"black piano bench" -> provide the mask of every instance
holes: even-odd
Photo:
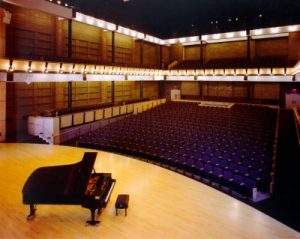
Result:
[[[127,194],[119,194],[116,201],[115,205],[116,211],[116,217],[118,214],[118,209],[125,209],[125,216],[127,216],[127,212],[129,201],[129,195]]]

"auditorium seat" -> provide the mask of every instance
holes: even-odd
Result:
[[[156,164],[197,179],[215,183],[238,191],[246,196],[255,189],[266,190],[272,179],[271,175],[274,171],[274,160],[277,110],[262,106],[236,104],[230,109],[200,106],[196,103],[183,103],[167,102],[167,103],[137,115],[133,115],[82,136],[78,141],[77,145],[128,154],[142,158]]]

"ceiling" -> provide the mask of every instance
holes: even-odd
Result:
[[[75,7],[75,10],[98,18],[164,39],[169,38],[215,33],[218,32],[228,32],[249,29],[296,24],[300,24],[300,0],[62,0]]]

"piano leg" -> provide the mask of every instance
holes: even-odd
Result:
[[[98,208],[97,213],[99,216],[101,214],[102,208],[100,208],[102,207]]]
[[[27,217],[28,222],[29,221],[31,220],[35,217],[36,213],[35,215],[36,209],[36,208],[34,204],[30,204],[30,213]]]
[[[91,213],[91,220],[86,221],[86,224],[89,225],[97,225],[101,222],[99,220],[95,220],[95,209],[90,209]]]

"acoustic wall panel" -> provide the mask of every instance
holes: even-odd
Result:
[[[93,122],[94,120],[94,115],[95,115],[94,111],[89,111],[85,112],[84,120],[85,118],[85,123]]]
[[[104,109],[104,119],[107,119],[112,117],[112,108],[108,108]]]
[[[98,109],[100,110],[96,110],[95,113],[95,120],[102,120],[103,118],[103,109]]]
[[[60,128],[64,128],[71,127],[72,125],[72,115],[63,115],[65,116],[61,116],[60,119]]]
[[[84,112],[79,112],[81,113],[77,113],[73,114],[73,125],[79,125],[84,123]]]

